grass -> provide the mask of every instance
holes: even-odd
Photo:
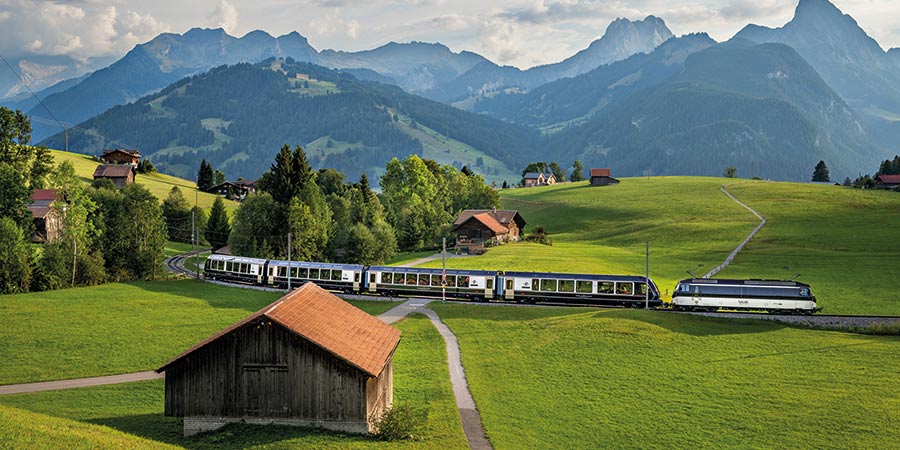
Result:
[[[5,361],[0,367],[0,384],[9,384],[116,374],[156,369],[185,349],[199,341],[256,311],[280,297],[280,293],[258,291],[220,286],[193,280],[120,283],[26,294],[0,296],[0,317],[4,318],[0,331],[0,353]],[[390,302],[352,301],[353,304],[371,314],[379,314],[397,305]]]
[[[118,447],[140,447],[169,444],[189,448],[346,448],[357,449],[380,448],[424,448],[461,449],[467,447],[450,386],[443,341],[428,319],[418,314],[395,324],[404,333],[394,358],[395,403],[413,402],[429,411],[424,433],[419,440],[386,443],[359,436],[353,436],[287,427],[265,427],[245,425],[230,425],[221,431],[188,438],[181,437],[181,419],[163,416],[164,383],[160,380],[126,384],[0,397],[0,418],[9,413],[12,417],[30,417],[35,414],[23,410],[55,416],[57,423],[91,427],[105,440],[97,440],[105,447],[107,442],[121,442]],[[0,436],[14,447],[20,447],[27,442],[19,440],[19,436],[30,434],[28,422],[21,420],[7,427],[0,426]],[[78,441],[79,435],[62,435],[49,446],[65,449]]]
[[[385,260],[385,265],[400,265],[404,264],[423,258],[433,255],[440,252],[440,250],[427,250],[429,251],[411,252],[405,252],[401,253],[394,257],[386,261]]]
[[[483,256],[448,260],[448,267],[496,270],[524,270],[644,275],[645,269],[645,242],[650,241],[650,274],[668,301],[677,280],[689,277],[687,270],[702,275],[721,263],[758,223],[758,219],[724,195],[719,188],[725,179],[690,177],[625,178],[619,186],[590,187],[584,182],[537,188],[501,190],[503,207],[518,210],[528,223],[526,233],[541,225],[549,231],[553,246],[519,243],[495,247]],[[801,281],[809,282],[824,312],[838,314],[900,315],[900,302],[895,295],[896,265],[900,258],[900,240],[893,224],[900,222],[900,195],[892,192],[870,191],[807,184],[739,181],[728,190],[768,218],[768,223],[732,265],[716,277],[765,278],[783,279],[801,272]],[[431,261],[425,267],[440,267],[440,261]]]
[[[159,173],[150,175],[146,174],[137,174],[135,178],[136,182],[144,186],[161,201],[167,197],[172,187],[177,186],[191,205],[192,204],[197,190],[194,182]],[[69,161],[73,164],[76,174],[89,185],[93,180],[93,173],[99,163],[93,160],[90,156],[53,150],[51,152],[57,165],[65,161]],[[197,204],[202,208],[209,210],[216,197],[215,195],[203,192],[199,192],[197,196]],[[234,209],[238,206],[238,203],[227,199],[223,199],[227,208]]]
[[[897,446],[896,423],[900,422],[900,392],[895,385],[900,373],[900,339],[794,328],[761,321],[720,319],[631,310],[594,310],[578,308],[510,308],[431,304],[459,339],[466,375],[488,435],[495,448],[881,448]]]

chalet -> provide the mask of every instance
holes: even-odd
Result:
[[[136,168],[139,160],[141,156],[138,150],[113,149],[105,151],[102,160],[108,164],[127,164]]]
[[[524,187],[530,187],[552,185],[557,182],[556,177],[552,173],[546,174],[538,172],[530,172],[525,174],[524,179]]]
[[[456,247],[458,251],[473,254],[483,253],[486,245],[494,245],[511,241],[518,241],[523,233],[526,222],[516,210],[494,210],[464,210],[456,220],[451,231],[457,231]]]
[[[400,331],[371,316],[312,283],[307,283],[257,312],[195,345],[156,371],[165,373],[165,416],[184,416],[184,434],[188,435],[216,429],[233,422],[303,426],[365,434],[373,431],[373,420],[393,403],[392,358],[400,340]]]
[[[208,192],[218,195],[227,197],[230,192],[231,198],[238,200],[242,200],[250,194],[254,193],[256,188],[256,180],[246,180],[240,179],[236,181],[228,181],[212,187]]]
[[[888,189],[894,189],[900,187],[900,175],[878,175],[875,180],[877,188]]]
[[[46,242],[50,242],[58,238],[63,227],[63,213],[51,204],[59,198],[55,191],[47,189],[36,189],[32,194],[31,199],[32,201],[28,208],[32,215],[34,223],[34,232],[30,240],[37,243]]]
[[[592,168],[590,172],[590,185],[595,186],[605,186],[619,183],[619,180],[611,176],[611,170],[608,168]]]
[[[135,170],[131,165],[108,164],[104,164],[97,167],[93,175],[93,179],[95,180],[103,178],[110,179],[117,188],[124,188],[126,185],[134,182]]]

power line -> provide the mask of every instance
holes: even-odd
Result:
[[[2,54],[0,54],[0,58],[10,70],[28,91],[35,99],[50,115],[59,127],[63,129],[66,133],[66,151],[68,151],[68,138],[67,129],[62,124],[56,117],[53,113],[43,102],[32,90],[28,84],[24,79],[12,66]]]

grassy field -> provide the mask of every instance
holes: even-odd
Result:
[[[595,310],[576,308],[513,308],[431,304],[458,337],[470,387],[490,439],[496,449],[515,448],[891,448],[900,444],[895,425],[900,422],[900,391],[896,384],[900,376],[900,337],[877,337],[793,328],[754,320],[739,321],[630,310]]]
[[[602,188],[589,187],[585,182],[534,188],[500,191],[504,208],[517,209],[527,221],[526,233],[541,225],[549,231],[553,246],[519,243],[492,248],[485,256],[448,260],[448,266],[462,268],[632,274],[641,275],[645,272],[645,242],[650,241],[650,273],[667,300],[677,280],[689,277],[688,271],[701,275],[719,264],[758,223],[758,219],[724,195],[719,188],[726,179],[689,177],[625,178],[620,185]],[[900,235],[893,225],[900,220],[900,195],[890,192],[865,191],[807,184],[740,181],[728,189],[737,197],[769,218],[768,224],[728,269],[717,277],[777,278],[782,279],[801,273],[801,280],[811,284],[822,308],[829,313],[900,315],[900,302],[893,290],[898,274],[896,266],[900,258]],[[440,261],[432,261],[427,267],[440,267]]]
[[[225,287],[192,280],[121,283],[98,286],[0,297],[0,315],[4,323],[0,330],[0,352],[5,363],[0,368],[0,384],[8,384],[115,374],[155,369],[195,343],[256,311],[280,297],[279,293]],[[391,302],[357,301],[352,303],[372,314],[378,314],[397,305]]]
[[[413,402],[427,412],[427,422],[419,440],[394,443],[379,442],[368,438],[284,427],[267,427],[232,425],[219,432],[188,438],[181,437],[181,419],[163,416],[164,385],[161,380],[117,385],[0,397],[0,423],[9,417],[10,425],[0,425],[0,436],[14,448],[70,448],[84,440],[81,429],[89,430],[91,441],[102,447],[141,448],[168,444],[189,448],[310,448],[363,449],[424,448],[461,449],[467,447],[456,410],[446,368],[446,354],[441,337],[424,316],[414,316],[396,324],[403,332],[401,343],[394,357],[395,403]],[[30,422],[35,417],[40,417],[39,426],[61,430],[51,440],[32,431]],[[50,417],[36,415],[32,412],[56,416]]]
[[[187,200],[189,204],[193,205],[195,199],[196,183],[164,174],[155,174],[151,175],[139,174],[135,178],[137,183],[143,185],[161,201],[165,199],[173,186],[178,186]],[[77,175],[87,183],[92,183],[94,171],[99,164],[88,156],[53,150],[52,154],[54,158],[54,163],[58,165],[64,161],[70,161],[73,165]],[[216,195],[200,192],[196,199],[199,206],[205,209],[210,209]],[[235,209],[239,203],[223,198],[227,209]]]

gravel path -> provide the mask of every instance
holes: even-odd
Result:
[[[761,222],[729,255],[722,264],[714,268],[709,272],[702,277],[704,278],[709,278],[714,276],[729,265],[737,255],[755,235],[768,221],[760,214],[736,198],[729,192],[723,184],[720,188],[725,194],[735,202],[749,211],[759,218]]]
[[[117,375],[76,379],[42,382],[0,386],[0,395],[6,395],[39,392],[44,391],[115,384],[143,381],[163,378],[165,374],[158,374],[152,370],[146,372],[130,373]]]

